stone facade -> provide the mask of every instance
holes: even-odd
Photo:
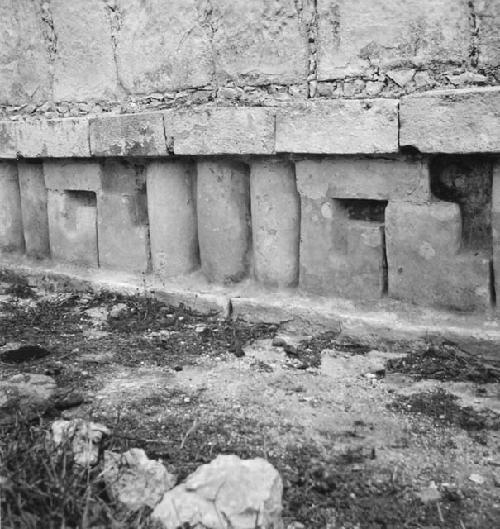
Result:
[[[378,302],[385,297],[405,302],[469,311],[486,311],[496,303],[500,273],[499,198],[500,122],[499,3],[479,0],[419,0],[375,2],[368,0],[269,0],[151,1],[129,0],[74,2],[3,1],[0,13],[0,251],[25,253],[32,257],[169,278],[193,274],[217,285],[256,283],[266,289],[297,289],[300,293]]]

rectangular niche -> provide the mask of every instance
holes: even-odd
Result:
[[[73,263],[98,267],[97,213],[97,197],[95,192],[89,191],[78,191],[72,190],[68,191],[48,190],[48,211],[51,255],[53,259]]]

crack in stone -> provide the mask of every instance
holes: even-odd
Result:
[[[119,89],[125,94],[130,95],[130,91],[124,84],[119,72],[117,52],[117,48],[118,44],[117,39],[118,34],[122,26],[122,15],[116,0],[104,0],[105,10],[109,23],[111,34],[111,42],[113,55],[113,59],[115,66],[116,81]]]

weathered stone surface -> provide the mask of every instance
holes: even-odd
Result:
[[[0,104],[16,105],[30,101],[37,103],[51,98],[51,83],[50,60],[51,47],[50,36],[45,30],[42,18],[44,7],[41,3],[30,0],[5,0],[0,3]]]
[[[230,161],[215,160],[198,162],[197,198],[199,244],[202,269],[209,281],[220,282],[230,282],[242,280],[248,274],[251,232],[250,223],[249,182],[248,168],[243,164]]]
[[[225,529],[229,527],[236,529],[283,529],[282,514],[282,495],[283,487],[281,477],[274,467],[264,459],[243,460],[233,455],[221,455],[209,464],[203,465],[187,478],[185,482],[166,493],[162,501],[152,513],[152,519],[159,522],[166,529],[176,529],[183,526],[202,527],[214,529]]]
[[[53,378],[40,374],[35,374],[22,373],[13,376],[0,384],[0,424],[8,424],[16,421],[19,416],[27,419],[31,419],[39,413],[43,413],[49,406],[56,391],[56,384]]]
[[[117,79],[113,53],[111,28],[106,11],[106,4],[100,0],[87,0],[83,2],[69,2],[65,0],[50,0],[50,10],[54,26],[54,32],[57,40],[54,67],[54,99],[59,100],[79,101],[95,98],[113,98],[117,91]]]
[[[500,128],[500,87],[490,88],[433,91],[403,98],[400,104],[400,145],[416,147],[420,152],[439,153],[500,152],[500,136],[498,132]]]
[[[387,251],[389,296],[396,298],[425,305],[430,305],[467,311],[477,309],[484,309],[490,306],[489,279],[490,259],[478,252],[461,252],[461,222],[459,206],[453,203],[443,202],[424,204],[413,204],[392,202],[386,209],[386,247]]]
[[[18,151],[21,156],[30,158],[47,157],[61,158],[68,157],[90,157],[89,138],[89,127],[87,119],[79,119],[67,118],[67,119],[33,121],[20,123],[17,129],[18,133],[17,143],[18,145]]]
[[[493,0],[475,0],[473,6],[476,18],[476,22],[479,28],[478,39],[478,58],[479,66],[486,68],[498,68],[500,65],[500,33],[498,29],[500,25],[500,2]]]
[[[22,251],[24,248],[24,242],[19,184],[16,164],[13,162],[0,162],[0,250],[13,251]]]
[[[17,154],[17,123],[5,121],[6,122],[0,122],[0,159],[15,159]]]
[[[95,193],[84,191],[58,191],[48,190],[48,196],[47,209],[48,213],[51,255],[54,260],[92,266],[98,266],[97,235],[97,207]]]
[[[319,160],[310,159],[296,162],[297,184],[300,194],[314,199],[324,197],[358,199],[393,200],[401,200],[415,202],[430,200],[430,183],[428,166],[426,161],[409,159],[358,159],[332,158]]]
[[[279,2],[272,0],[254,0],[250,2],[243,0],[212,0],[212,16],[216,29],[213,40],[216,72],[219,84],[231,80],[238,84],[268,84],[273,83],[284,84],[304,81],[307,69],[307,43],[304,29],[301,25],[301,15],[298,11],[297,3],[292,0],[283,0]]]
[[[148,164],[147,171],[147,187],[148,209],[150,224],[151,255],[154,272],[166,277],[188,273],[199,267],[199,255],[197,233],[198,229],[197,224],[195,194],[196,167],[193,162],[179,161],[162,161]]]
[[[349,219],[345,210],[338,201],[326,198],[316,199],[301,196],[301,233],[300,256],[300,275],[299,284],[302,289],[315,294],[343,296],[351,298],[377,299],[381,297],[384,288],[383,267],[383,223]]]
[[[81,419],[75,419],[70,421],[60,420],[54,421],[51,426],[52,439],[53,443],[56,448],[63,448],[67,445],[71,445],[74,462],[78,465],[84,467],[95,466],[98,462],[99,458],[100,444],[104,436],[109,435],[109,429],[105,426],[98,423],[88,422]]]
[[[149,234],[146,201],[146,191],[144,175],[137,166],[127,162],[115,161],[108,161],[103,165],[102,174],[102,192],[97,196],[99,265],[106,267],[138,272],[146,272],[149,262]]]
[[[190,109],[185,111],[178,111],[172,110],[165,112],[165,132],[167,137],[173,137],[175,154],[190,155],[247,154],[272,154],[274,150],[274,140],[275,114],[273,109],[257,108],[212,107],[199,110]]]
[[[103,475],[108,491],[112,500],[122,505],[129,511],[137,511],[145,506],[154,509],[165,493],[175,486],[176,477],[168,472],[161,462],[149,459],[142,449],[133,448],[122,454],[109,451],[104,451],[104,464]]]
[[[119,28],[116,33],[118,73],[121,81],[126,90],[138,93],[143,93],[205,86],[211,83],[213,67],[212,53],[210,40],[212,31],[208,17],[209,6],[194,0],[170,0],[167,4],[162,0],[150,0],[146,3],[141,0],[117,0],[116,5],[119,18]]]
[[[326,154],[392,153],[398,151],[398,101],[389,99],[376,99],[374,100],[347,100],[319,101],[296,107],[284,107],[277,110],[276,123],[276,152]]]
[[[27,254],[37,258],[48,257],[50,253],[49,235],[47,209],[47,194],[43,171],[43,166],[41,162],[34,163],[18,162],[18,169],[19,183],[21,198],[22,222],[23,226],[25,245]]]
[[[298,275],[300,215],[300,203],[296,185],[294,168],[291,163],[272,159],[268,160],[264,159],[251,162],[251,181],[250,179],[252,228],[255,274],[256,279],[260,282],[269,286],[288,287],[293,286],[297,283]]]
[[[90,131],[90,148],[93,156],[151,156],[166,155],[167,153],[162,113],[150,113],[146,114],[137,114],[102,117],[91,119],[89,123]]]
[[[373,71],[373,66],[381,71],[413,65],[421,68],[434,63],[461,64],[469,60],[470,33],[468,0],[444,0],[437,2],[433,0],[389,0],[382,2],[374,2],[370,0],[354,0],[347,2],[339,0],[318,0],[319,32],[319,55],[318,76],[320,80],[338,79],[350,76],[360,76]]]
[[[99,192],[102,188],[102,169],[100,164],[94,162],[74,161],[47,161],[43,164],[46,188],[50,190],[57,190],[61,191],[66,190]]]

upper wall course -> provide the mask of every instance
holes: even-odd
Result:
[[[386,0],[382,1],[364,0],[318,0],[319,38],[318,79],[322,80],[371,75],[374,71],[382,73],[401,68],[415,68],[431,70],[436,63],[455,65],[460,65],[468,61],[471,41],[469,2],[465,0]]]
[[[412,146],[422,152],[431,153],[463,153],[486,152],[500,152],[500,87],[489,87],[478,89],[444,90],[428,92],[403,98],[400,103],[400,146]]]
[[[81,101],[96,98],[115,98],[118,92],[116,66],[114,61],[111,28],[106,11],[106,3],[101,0],[72,1],[64,0],[51,0],[49,4],[55,35],[57,40],[54,61],[54,97],[56,101],[72,100]]]
[[[51,64],[51,55],[53,48],[43,22],[47,2],[36,2],[32,0],[1,0],[0,5],[0,104],[15,105],[20,105],[27,102],[40,103],[51,99],[52,93]]]
[[[213,70],[210,37],[211,31],[204,12],[203,3],[196,0],[147,0],[116,0],[116,11],[120,21],[115,34],[118,75],[125,89],[133,93],[144,93],[204,86],[210,84]]]

